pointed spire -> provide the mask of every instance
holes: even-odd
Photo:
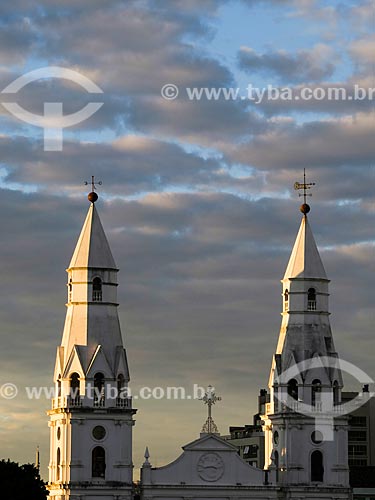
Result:
[[[289,261],[284,277],[284,279],[298,278],[307,279],[305,278],[318,279],[328,279],[322,262],[319,253],[310,225],[306,214],[302,219],[298,234]]]
[[[69,269],[76,268],[94,268],[117,269],[105,234],[97,211],[93,202],[92,202],[85,221],[76,247],[73,256],[69,265]]]

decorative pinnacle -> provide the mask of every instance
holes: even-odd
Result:
[[[95,192],[97,189],[95,182],[95,176],[92,176],[92,178],[91,183],[87,181],[84,182],[85,185],[87,185],[91,184],[92,191],[89,193],[88,198],[89,201],[94,204],[98,199],[98,196],[96,192]],[[97,183],[98,185],[102,185],[102,181],[98,181]]]
[[[311,198],[312,194],[306,191],[310,189],[317,184],[313,183],[306,183],[306,169],[304,169],[304,181],[303,183],[295,182],[294,187],[295,190],[303,190],[303,194],[301,193],[298,195],[304,197],[304,202],[302,206],[301,204],[300,211],[305,215],[310,212],[310,207],[306,202],[306,196],[310,196]]]
[[[38,444],[36,448],[36,453],[35,466],[39,472],[40,470],[40,455],[39,446]]]
[[[200,400],[204,402],[208,407],[208,417],[202,429],[202,433],[211,434],[218,434],[218,429],[212,417],[212,407],[217,401],[221,401],[223,399],[217,396],[213,387],[209,385],[205,394]]]
[[[148,447],[146,447],[144,455],[145,461],[143,464],[143,467],[150,467],[151,465],[149,461],[150,455]]]

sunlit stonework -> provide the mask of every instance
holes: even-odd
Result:
[[[152,468],[150,452],[146,449],[138,491],[142,500],[199,500],[203,499],[226,500],[256,499],[273,500],[348,500],[350,496],[348,475],[347,436],[347,420],[339,411],[331,428],[332,440],[325,440],[325,434],[315,428],[315,419],[300,412],[302,404],[309,404],[321,421],[321,395],[327,394],[339,409],[343,381],[340,370],[328,370],[318,362],[325,356],[337,358],[329,321],[328,281],[307,217],[306,204],[297,238],[282,283],[282,321],[277,349],[273,358],[269,382],[269,399],[262,417],[265,436],[265,470],[253,467],[240,458],[236,447],[221,438],[211,413],[213,405],[220,400],[211,385],[202,399],[208,409],[208,417],[199,438],[183,447],[183,452],[175,461],[162,467]],[[66,320],[61,344],[57,350],[55,373],[56,394],[50,412],[50,444],[49,483],[50,498],[54,500],[129,500],[135,498],[133,478],[132,445],[133,408],[131,399],[126,396],[129,372],[117,314],[117,268],[95,206],[97,195],[91,192],[89,199],[91,204],[68,270],[68,295]],[[305,372],[284,383],[280,383],[279,375],[300,362],[305,363]],[[116,397],[110,397],[113,388],[117,390]]]

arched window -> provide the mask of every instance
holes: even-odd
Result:
[[[57,448],[56,465],[56,480],[59,481],[60,479],[60,471],[61,457],[61,453],[60,448]]]
[[[289,309],[289,292],[287,288],[284,293],[284,310],[286,313]]]
[[[103,447],[98,446],[93,449],[92,454],[92,477],[95,478],[105,478],[106,463],[105,462],[105,451]]]
[[[288,395],[294,399],[294,400],[298,400],[298,383],[295,379],[291,379],[288,383]]]
[[[100,372],[99,372],[95,374],[94,379],[94,404],[97,406],[104,406],[105,395],[105,391],[104,374]]]
[[[70,303],[72,299],[72,278],[69,278],[68,289],[68,303]]]
[[[337,381],[334,381],[333,386],[333,401],[334,405],[338,405],[340,402],[340,390],[339,385]]]
[[[318,450],[315,450],[311,455],[311,482],[323,482],[324,477],[323,456],[322,452]]]
[[[317,306],[316,301],[316,290],[313,288],[309,288],[308,291],[308,308],[307,306],[308,311],[315,311]]]
[[[276,482],[280,481],[279,480],[279,454],[277,450],[275,450],[274,453],[274,465],[276,469]]]
[[[80,387],[79,374],[75,372],[71,374],[70,381],[70,396],[72,400],[78,402],[80,398]]]
[[[121,397],[121,395],[125,387],[125,379],[123,375],[121,373],[117,378],[117,385],[118,397]]]
[[[319,379],[315,379],[312,383],[312,406],[318,408],[320,408],[319,407],[321,403],[321,390],[322,390],[321,386],[321,382]]]
[[[59,374],[57,381],[57,397],[60,397],[61,395],[61,374]]]
[[[92,292],[92,300],[95,302],[101,302],[102,300],[102,280],[98,277],[97,277],[93,279]]]

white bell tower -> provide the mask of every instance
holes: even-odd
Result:
[[[117,269],[95,205],[98,197],[94,190],[89,195],[90,207],[68,270],[68,295],[66,319],[61,346],[57,350],[54,378],[56,395],[52,402],[52,409],[48,411],[50,431],[49,498],[56,500],[131,500],[133,470],[132,455],[132,428],[134,424],[131,398],[127,394],[129,375],[126,353],[123,344],[117,310]]]
[[[347,449],[347,417],[340,412],[342,388],[343,384],[341,371],[337,365],[338,355],[335,349],[329,318],[329,283],[307,217],[311,207],[305,203],[300,207],[303,215],[299,230],[282,283],[282,322],[276,352],[273,359],[269,382],[270,401],[266,406],[266,413],[264,417],[266,468],[276,469],[277,483],[288,492],[290,498],[319,498],[350,498]],[[306,182],[300,186],[306,190]],[[311,493],[319,487],[319,492]]]

